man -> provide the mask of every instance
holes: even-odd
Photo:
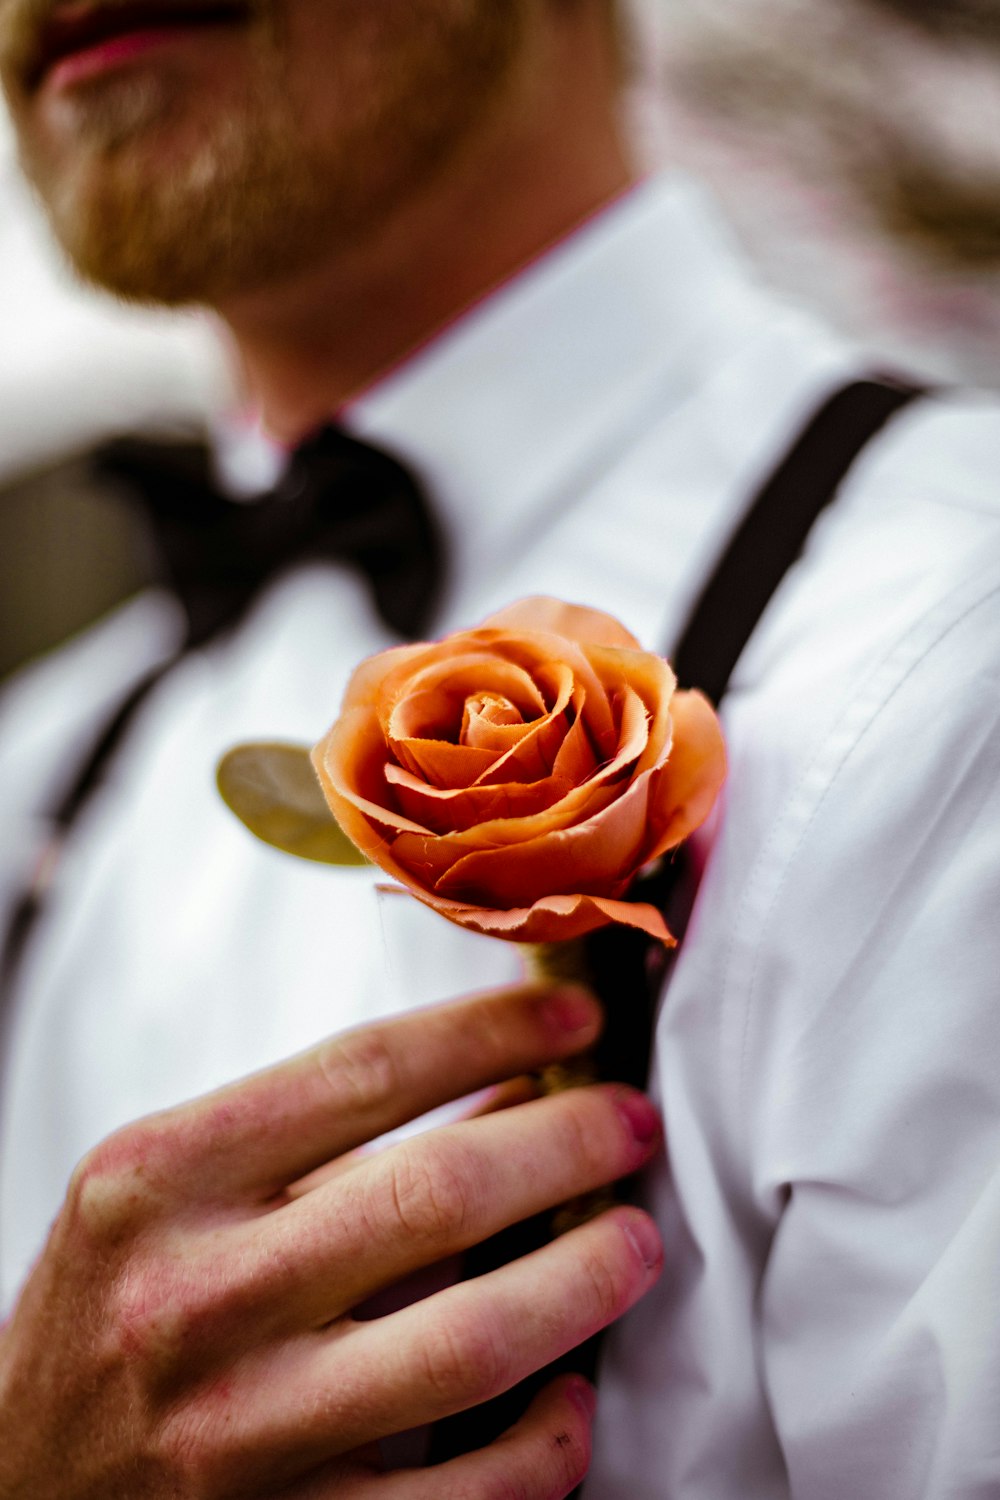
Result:
[[[565,1494],[587,1464],[587,1392],[557,1384],[506,1439],[446,1467],[379,1473],[369,1441],[478,1401],[625,1310],[655,1279],[661,1252],[648,1217],[617,1209],[533,1257],[369,1323],[348,1316],[367,1294],[537,1208],[628,1170],[652,1154],[656,1128],[640,1095],[598,1089],[494,1111],[372,1157],[343,1155],[434,1106],[589,1043],[596,1024],[584,996],[517,989],[357,1033],[274,1069],[273,1061],[338,1026],[512,977],[513,954],[449,928],[415,903],[374,893],[367,875],[289,865],[227,823],[210,784],[215,753],[247,735],[316,736],[357,658],[391,641],[353,573],[316,565],[275,578],[236,630],[183,657],[153,688],[73,836],[19,970],[5,1117],[3,1260],[13,1296],[57,1211],[56,1227],[4,1333],[0,1494],[339,1495]],[[699,844],[706,874],[656,1032],[656,1069],[670,1147],[649,1181],[669,1271],[608,1347],[590,1492],[594,1496],[973,1495],[995,1483],[995,1338],[982,1337],[997,1236],[996,862],[988,834],[998,783],[990,724],[998,645],[996,423],[989,409],[906,416],[855,473],[752,638],[725,706],[733,770],[725,815]],[[591,0],[275,1],[255,7],[101,8],[5,1],[1,55],[26,159],[81,270],[133,296],[210,302],[226,319],[267,427],[291,444],[336,410],[353,434],[388,445],[422,473],[449,533],[452,572],[434,631],[471,622],[519,594],[547,591],[611,610],[650,644],[670,643],[751,493],[826,394],[853,375],[854,355],[748,286],[706,211],[684,187],[632,181],[617,127],[618,47],[608,7]],[[32,782],[41,806],[124,690],[177,646],[177,611],[163,598],[143,600],[10,694],[4,784]],[[177,1102],[270,1062],[262,1076],[186,1107]],[[159,1106],[165,1117],[102,1136]]]

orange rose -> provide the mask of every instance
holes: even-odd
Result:
[[[626,629],[606,613],[534,597],[505,609],[474,629],[453,634],[440,641],[394,648],[363,662],[350,681],[340,717],[312,754],[327,801],[344,831],[367,856],[424,902],[461,925],[483,933],[535,944],[568,940],[611,922],[625,922],[669,943],[672,937],[655,907],[622,900],[637,870],[677,844],[706,818],[725,776],[725,754],[719,722],[701,694],[675,691],[677,681],[665,660],[644,650]]]

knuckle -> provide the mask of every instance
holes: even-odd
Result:
[[[407,1238],[439,1248],[462,1237],[472,1218],[473,1201],[476,1196],[473,1167],[457,1151],[445,1149],[427,1139],[403,1144],[385,1160],[385,1191],[389,1201],[389,1214]]]
[[[174,1255],[161,1255],[152,1250],[145,1255],[132,1257],[119,1276],[106,1321],[108,1332],[120,1359],[152,1398],[180,1390],[198,1373],[215,1364],[229,1348],[241,1314],[239,1277],[227,1276],[204,1257],[179,1259]]]
[[[138,1376],[140,1371],[146,1372],[146,1377],[162,1375],[176,1366],[189,1343],[193,1321],[187,1307],[173,1285],[158,1267],[132,1267],[119,1286],[109,1320],[109,1328],[123,1359]]]
[[[510,1382],[510,1365],[501,1341],[487,1322],[470,1320],[461,1324],[441,1323],[428,1334],[423,1349],[423,1375],[429,1387],[441,1403],[443,1410],[455,1410],[486,1399],[505,1389]]]
[[[131,1126],[115,1134],[88,1153],[75,1168],[70,1181],[66,1202],[68,1215],[74,1228],[93,1241],[112,1244],[132,1234],[148,1220],[158,1198],[150,1165],[151,1148],[148,1131],[143,1126]]]
[[[381,1027],[347,1033],[331,1039],[317,1052],[317,1064],[337,1103],[352,1112],[365,1113],[378,1108],[401,1093],[405,1087],[402,1064]]]

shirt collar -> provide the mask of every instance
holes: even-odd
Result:
[[[675,178],[652,178],[639,185],[497,291],[344,409],[340,416],[350,432],[393,450],[423,477],[449,535],[455,586],[466,583],[480,560],[501,561],[516,551],[541,514],[595,476],[648,417],[652,403],[663,412],[692,394],[742,338],[755,305],[725,233],[698,189]]]

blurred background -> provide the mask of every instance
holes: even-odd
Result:
[[[635,77],[628,109],[641,154],[650,165],[671,165],[708,182],[763,277],[851,333],[879,360],[937,379],[1000,387],[1000,0],[633,0],[636,16]],[[224,422],[235,406],[222,340],[208,319],[131,310],[76,285],[62,264],[18,171],[9,126],[0,114],[0,678],[139,588],[150,574],[142,536],[127,510],[95,479],[86,454],[108,435],[137,431],[197,434]]]
[[[648,70],[641,83],[639,112],[653,155],[708,180],[766,279],[814,307],[875,351],[932,378],[1000,387],[1000,0],[638,0],[647,55],[660,86],[651,89]]]
[[[203,317],[158,314],[132,309],[79,286],[63,263],[37,207],[18,170],[11,128],[0,102],[0,676],[59,641],[144,584],[151,570],[137,520],[93,474],[85,456],[100,440],[126,431],[198,432],[232,401],[223,347],[214,329]]]

